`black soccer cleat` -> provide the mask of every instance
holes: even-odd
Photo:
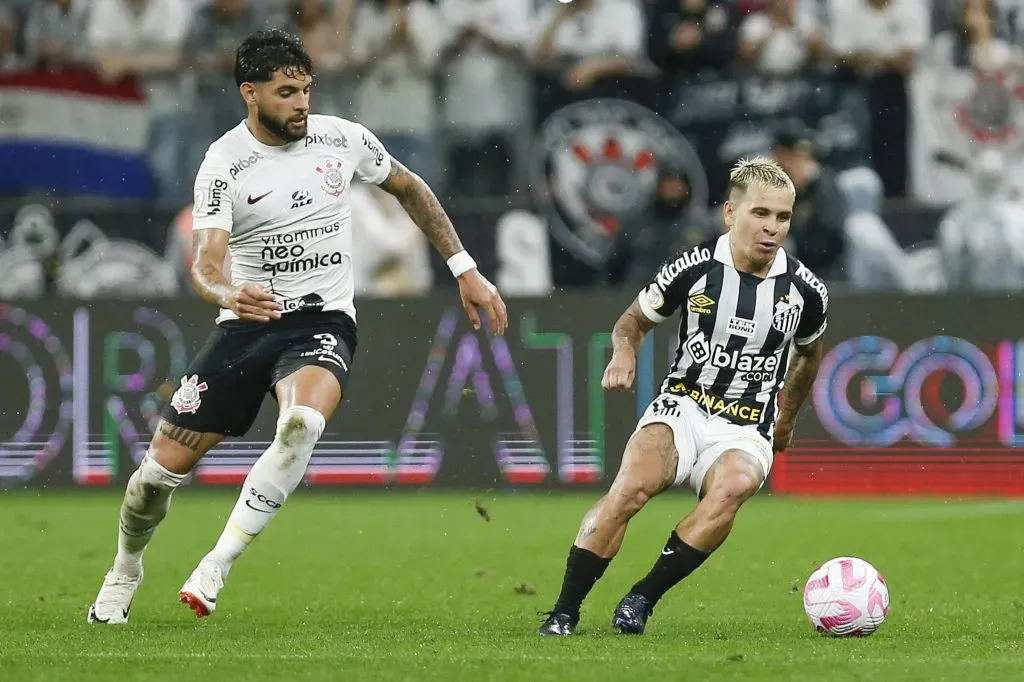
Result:
[[[623,634],[643,634],[648,620],[653,613],[653,606],[647,598],[637,593],[628,593],[620,602],[616,608],[612,621],[612,628]]]
[[[541,613],[548,616],[539,629],[539,634],[545,636],[565,636],[573,634],[575,628],[579,620],[579,615],[574,616],[564,612],[551,611]]]

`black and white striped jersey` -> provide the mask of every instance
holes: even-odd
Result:
[[[765,279],[735,269],[728,233],[669,258],[638,297],[640,307],[649,320],[661,324],[681,308],[676,355],[661,388],[662,393],[689,396],[711,415],[717,414],[735,423],[753,427],[770,440],[777,415],[777,401],[788,367],[792,342],[806,346],[825,332],[828,294],[824,283],[799,261],[780,249]]]

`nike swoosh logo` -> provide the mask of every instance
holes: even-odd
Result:
[[[272,190],[266,193],[256,197],[255,198],[250,194],[247,199],[248,204],[252,205],[256,203],[270,194],[274,191]]]
[[[346,371],[348,371],[348,367],[344,365],[344,363],[328,357],[320,356],[318,359],[323,362],[328,362],[336,365],[342,368]]]
[[[674,554],[674,550],[671,550],[663,549],[661,553],[662,555],[667,556]]]
[[[261,509],[255,506],[253,506],[249,500],[245,501],[247,507],[253,510],[263,513],[271,513],[271,511],[266,509]]]

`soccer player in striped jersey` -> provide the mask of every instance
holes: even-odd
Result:
[[[673,530],[652,569],[622,598],[611,620],[615,631],[641,635],[655,606],[667,591],[699,567],[727,538],[740,507],[761,488],[770,470],[774,452],[783,451],[790,443],[797,412],[810,391],[820,365],[829,294],[821,280],[781,247],[788,233],[796,193],[791,180],[773,160],[756,158],[739,162],[730,173],[729,196],[723,207],[728,233],[668,259],[613,327],[613,355],[602,378],[605,390],[626,391],[633,385],[637,353],[647,332],[679,311],[678,348],[658,395],[648,407],[627,444],[618,474],[610,489],[585,516],[568,557],[560,596],[539,631],[544,635],[570,635],[578,624],[582,602],[619,550],[629,521],[651,498],[676,485],[688,485],[698,495],[698,503]]]

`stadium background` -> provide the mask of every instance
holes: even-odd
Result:
[[[124,21],[128,0],[6,1],[0,9],[0,486],[121,486],[144,450],[157,408],[213,323],[213,310],[194,297],[185,279],[192,177],[207,144],[243,114],[224,59],[242,36],[265,23],[297,29],[313,48],[320,69],[313,109],[354,117],[377,131],[391,151],[436,186],[471,252],[509,300],[510,331],[503,341],[472,333],[463,318],[451,277],[394,203],[372,188],[352,187],[359,271],[361,345],[348,401],[329,425],[306,479],[318,486],[508,488],[607,486],[639,410],[660,380],[673,342],[667,325],[644,347],[636,394],[605,396],[598,388],[612,322],[667,251],[716,234],[726,168],[743,154],[809,150],[824,169],[802,197],[790,246],[828,279],[831,297],[827,355],[791,451],[779,457],[769,487],[790,494],[1024,494],[1024,461],[1018,447],[1024,426],[1024,342],[1019,323],[1024,283],[1019,135],[1024,16],[1016,2],[893,0],[884,20],[866,10],[868,0],[737,0],[733,2],[598,0],[562,22],[552,46],[543,39],[563,8],[553,0],[440,0],[436,3],[144,0],[140,24]],[[252,434],[219,447],[195,473],[194,485],[236,485],[273,435],[270,404]],[[915,54],[903,70],[870,68],[844,54],[888,50],[895,44]],[[822,196],[838,197],[842,211],[830,211]],[[473,21],[483,29],[467,39],[462,29]]]

